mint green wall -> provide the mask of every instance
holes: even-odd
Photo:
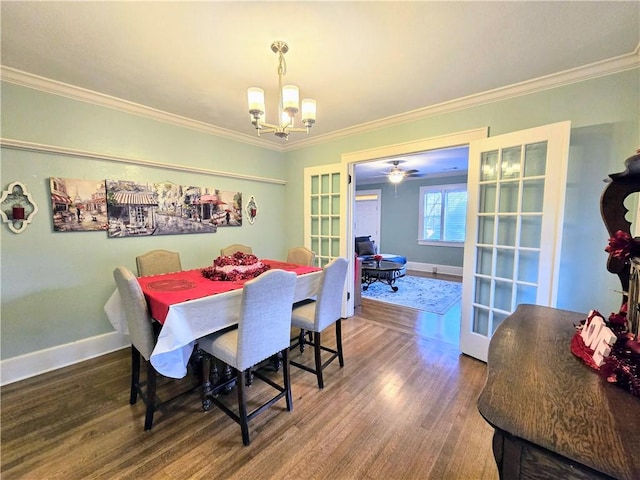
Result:
[[[33,223],[23,234],[12,234],[4,224],[0,230],[2,360],[113,331],[101,309],[113,290],[112,269],[119,264],[135,269],[135,256],[156,247],[180,251],[185,269],[210,263],[218,254],[220,247],[233,242],[252,244],[259,256],[283,258],[288,247],[303,243],[303,173],[304,167],[341,162],[341,154],[488,126],[492,136],[564,120],[573,121],[561,266],[560,307],[580,311],[597,308],[604,312],[618,309],[617,278],[605,271],[607,234],[599,214],[599,200],[607,174],[623,170],[623,162],[640,145],[640,68],[550,90],[344,138],[282,154],[192,130],[2,82],[2,137],[94,152],[286,180],[286,186],[147,167],[1,148],[0,186],[4,189],[12,181],[22,181],[41,208]],[[238,228],[222,228],[215,234],[113,239],[97,232],[52,233],[47,181],[50,176],[77,178],[112,178],[196,184],[255,195],[260,209],[256,223]]]
[[[397,185],[397,189],[389,182],[377,184],[364,185],[355,189],[360,190],[381,189],[381,217],[380,252],[397,254],[406,256],[409,261],[421,263],[462,267],[463,263],[464,249],[460,247],[419,245],[417,242],[419,226],[419,194],[421,186],[430,185],[455,184],[466,184],[467,180],[466,174],[429,179],[411,180],[404,181]]]
[[[164,248],[180,252],[184,268],[195,268],[210,264],[222,246],[237,242],[253,246],[258,255],[269,258],[285,258],[284,216],[283,210],[285,186],[148,167],[1,148],[0,184],[3,190],[15,180],[24,183],[39,207],[39,213],[23,233],[14,235],[4,224],[0,229],[1,259],[1,354],[4,359],[113,331],[103,311],[103,306],[114,289],[112,273],[115,266],[124,265],[135,272],[135,256],[155,248]],[[87,151],[252,175],[284,180],[284,161],[281,153],[242,144],[192,130],[10,84],[2,83],[2,137],[78,149]],[[241,227],[219,228],[217,233],[135,238],[109,239],[101,232],[53,233],[48,182],[50,177],[97,179],[124,179],[197,185],[244,192],[244,196],[255,195],[260,212],[253,226],[247,222]]]
[[[613,291],[620,287],[616,277],[606,271],[607,254],[603,251],[609,237],[600,216],[599,201],[608,174],[624,170],[624,159],[632,155],[640,145],[640,69],[636,69],[515,98],[439,115],[412,122],[293,151],[286,154],[288,187],[286,191],[286,207],[290,221],[287,225],[287,237],[297,242],[302,241],[302,204],[299,200],[303,193],[302,176],[304,167],[313,165],[339,163],[342,154],[489,126],[491,136],[567,120],[572,122],[571,143],[564,228],[560,265],[560,288],[558,302],[560,308],[585,312],[594,307],[604,312],[617,311],[621,297]],[[410,236],[401,241],[409,252],[417,240]],[[410,198],[408,207],[415,202]]]

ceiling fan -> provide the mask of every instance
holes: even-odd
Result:
[[[398,166],[401,161],[395,160],[390,162],[393,166],[390,171],[386,175],[390,182],[396,184],[401,182],[404,178],[409,177],[416,177],[420,176],[419,171],[415,169],[407,170],[402,170]]]

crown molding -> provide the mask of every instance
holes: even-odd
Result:
[[[291,151],[385,128],[415,121],[430,117],[531,94],[566,85],[613,74],[640,67],[640,43],[633,52],[583,66],[503,87],[418,109],[325,134],[290,142],[286,146],[273,143],[260,138],[228,130],[206,123],[159,110],[132,102],[53,80],[9,67],[0,65],[0,76],[3,81],[78,100],[149,118],[270,150],[282,152]]]
[[[351,136],[415,121],[434,116],[453,112],[500,101],[527,95],[559,87],[621,72],[640,67],[640,43],[633,52],[609,59],[587,65],[507,86],[418,109],[358,125],[335,132],[299,141],[288,145],[286,150],[292,150]]]
[[[149,167],[153,167],[170,170],[183,172],[203,174],[207,175],[281,185],[288,183],[284,180],[242,174],[180,165],[136,158],[99,153],[51,145],[0,137],[0,147],[9,149],[77,157]]]
[[[43,77],[6,66],[0,66],[0,78],[4,81],[21,86],[38,90],[43,92],[61,96],[84,102],[89,103],[140,116],[213,135],[243,143],[277,151],[284,150],[280,145],[266,143],[262,140],[253,136],[239,133],[203,122],[156,109],[140,104]]]

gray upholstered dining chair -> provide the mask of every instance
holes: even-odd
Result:
[[[286,261],[288,263],[292,263],[300,265],[310,266],[314,265],[315,256],[315,252],[306,248],[307,247],[300,246],[289,249]]]
[[[206,354],[203,360],[203,409],[208,410],[212,402],[241,426],[243,445],[249,445],[250,441],[248,422],[265,409],[284,397],[288,411],[293,409],[288,354],[291,310],[296,282],[296,273],[275,269],[266,272],[245,284],[243,288],[237,328],[209,335],[198,340],[200,349],[230,366],[235,372],[235,376],[213,387],[209,381],[211,360]],[[274,388],[279,393],[252,411],[247,413],[246,385],[244,380],[252,375]],[[278,384],[261,373],[255,366],[279,353],[282,355],[283,386]],[[228,389],[235,381],[237,390],[238,413],[233,411],[217,397],[217,393]]]
[[[123,266],[119,266],[114,270],[113,275],[125,313],[131,345],[132,361],[130,392],[130,405],[135,404],[139,394],[146,405],[144,429],[149,431],[152,427],[154,414],[158,408],[183,395],[192,391],[199,386],[195,383],[185,390],[161,403],[156,395],[157,373],[149,360],[154,347],[157,337],[153,322],[148,309],[146,300],[139,284],[132,272]],[[147,363],[146,381],[140,382],[140,373],[141,355]]]
[[[344,367],[341,332],[341,316],[343,293],[346,277],[348,263],[345,258],[339,257],[333,260],[323,268],[323,272],[315,302],[306,303],[296,307],[292,310],[291,323],[292,327],[300,328],[301,332],[296,343],[290,347],[300,346],[302,351],[305,343],[314,346],[314,354],[315,368],[297,362],[291,361],[291,365],[316,374],[318,385],[321,390],[324,386],[323,369],[338,357],[340,366]],[[336,350],[321,344],[321,332],[335,322],[336,334]],[[330,352],[330,356],[323,364],[321,351]],[[313,334],[313,340],[309,341],[305,336],[304,332]]]
[[[252,248],[241,244],[233,244],[226,247],[220,249],[220,256],[228,256],[233,254],[239,251],[246,254],[252,254]]]
[[[161,249],[156,249],[136,257],[136,267],[137,265],[138,276],[147,276],[174,272],[182,270],[181,262],[179,253]]]

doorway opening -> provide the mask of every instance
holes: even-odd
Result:
[[[391,161],[393,166],[389,169],[389,159],[384,159],[355,167],[356,187],[353,221],[355,238],[366,237],[371,240],[377,253],[384,254],[385,259],[407,258],[411,261],[402,276],[395,281],[396,286],[392,287],[378,283],[362,287],[360,306],[363,315],[370,309],[378,314],[382,311],[380,301],[395,306],[394,313],[384,319],[397,327],[420,337],[434,339],[459,347],[461,316],[461,264],[463,256],[463,244],[447,249],[457,252],[444,261],[458,265],[445,265],[439,260],[443,258],[438,252],[442,246],[418,245],[413,249],[408,246],[425,235],[419,235],[420,214],[424,215],[424,209],[418,205],[424,195],[422,189],[437,185],[445,186],[453,182],[460,189],[460,182],[466,182],[466,172],[468,168],[468,146],[415,153],[408,162]],[[390,184],[391,178],[383,177],[382,183],[370,184],[371,180],[379,182],[380,172],[386,175],[386,171],[397,172],[410,172],[402,182],[400,195],[397,183]],[[397,222],[398,210],[410,212],[411,219]],[[466,219],[462,218],[462,229]],[[397,165],[404,165],[403,171]]]
[[[420,251],[429,248],[418,244],[418,216],[419,198],[417,192],[421,186],[437,179],[437,183],[447,182],[446,177],[455,175],[457,184],[461,175],[466,176],[468,165],[468,146],[470,142],[487,136],[487,128],[437,138],[343,155],[343,163],[347,163],[347,170],[353,181],[349,186],[347,202],[347,216],[348,238],[353,239],[356,233],[362,233],[365,223],[379,224],[378,242],[379,252],[407,256],[407,272],[424,277],[432,277],[440,280],[452,274],[447,280],[462,281],[462,261],[449,266],[432,261],[425,261]],[[402,315],[390,314],[397,322],[400,317],[408,321],[403,327],[412,328],[417,334],[459,345],[461,315],[460,300],[442,316],[405,307],[396,307],[396,311],[403,310]],[[377,218],[363,220],[357,217],[360,207],[356,195],[369,195],[371,190],[379,190],[376,200],[380,205]],[[401,181],[412,186],[410,194],[408,189],[398,190],[390,183],[390,175],[396,167],[406,173]],[[435,164],[433,159],[447,155],[451,156],[449,161],[441,161],[438,171],[433,170]],[[459,154],[464,151],[463,161],[450,159],[453,152]],[[354,241],[348,241],[348,254],[354,256]],[[388,199],[394,201],[397,206],[389,211],[385,203]],[[464,258],[464,247],[460,247],[459,258]],[[363,315],[366,310],[366,299],[363,300]],[[453,324],[455,328],[453,334],[449,327]],[[404,205],[401,209],[397,208],[398,202]],[[433,160],[431,165],[427,164],[429,157]],[[388,218],[393,218],[390,228]],[[399,225],[403,226],[403,232],[399,231]]]

